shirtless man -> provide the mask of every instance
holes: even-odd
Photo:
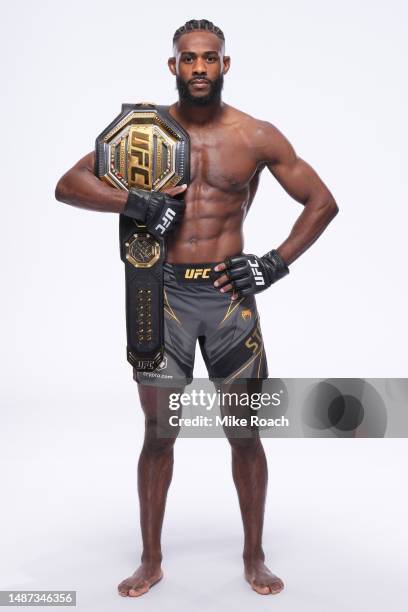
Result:
[[[179,223],[167,238],[167,257],[164,265],[165,299],[165,340],[166,372],[178,379],[184,377],[186,383],[191,382],[196,342],[198,338],[210,377],[231,381],[243,377],[263,379],[268,375],[254,294],[268,287],[288,272],[288,266],[310,247],[338,212],[336,202],[328,189],[310,165],[298,157],[291,145],[278,129],[266,121],[260,121],[222,102],[221,97],[223,78],[230,68],[230,58],[224,54],[224,36],[221,30],[206,20],[191,20],[176,31],[174,38],[174,56],[167,61],[170,71],[176,78],[179,100],[170,106],[169,112],[188,132],[191,143],[191,181],[189,185],[172,188],[166,192],[174,202],[184,198],[185,207]],[[162,577],[161,532],[167,493],[172,478],[174,437],[159,438],[156,432],[158,409],[166,405],[168,389],[162,388],[135,372],[141,404],[145,415],[145,437],[138,467],[138,483],[143,550],[140,567],[118,586],[119,593],[124,596],[140,596]],[[260,594],[277,593],[283,589],[283,582],[267,568],[262,545],[262,533],[267,481],[267,463],[259,435],[248,438],[229,438],[232,452],[232,471],[241,510],[244,532],[243,560],[245,577],[253,589]],[[266,167],[290,196],[304,206],[286,241],[263,257],[243,254],[243,222],[255,195],[261,173]],[[83,158],[59,180],[56,190],[57,200],[82,208],[105,212],[131,214],[127,192],[111,188],[94,175],[94,152]],[[186,268],[195,266],[207,270],[199,285],[186,279]],[[248,348],[246,340],[255,336],[257,351]],[[264,211],[265,218],[270,218],[270,211]]]

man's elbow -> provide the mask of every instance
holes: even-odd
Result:
[[[324,190],[318,194],[316,194],[308,199],[305,206],[310,206],[318,215],[328,223],[338,214],[339,208],[333,196],[328,190]]]
[[[330,197],[329,197],[326,205],[328,213],[330,220],[332,219],[338,214],[339,210],[337,203],[331,194],[330,193]]]
[[[329,190],[323,189],[321,193],[311,200],[316,211],[324,218],[329,222],[338,214],[339,208],[334,198]]]
[[[55,191],[55,199],[60,202],[67,203],[68,199],[68,192],[65,178],[65,174],[64,176],[60,178],[56,186]]]

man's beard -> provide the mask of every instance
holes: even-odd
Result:
[[[221,98],[221,93],[223,86],[223,76],[222,74],[216,79],[211,81],[208,80],[210,87],[208,94],[204,96],[195,96],[190,93],[188,86],[193,79],[189,81],[185,81],[178,75],[176,75],[176,85],[179,95],[180,102],[184,102],[194,106],[206,106],[216,102],[219,102]]]

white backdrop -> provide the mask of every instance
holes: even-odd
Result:
[[[146,100],[169,104],[176,96],[174,80],[166,68],[174,30],[190,18],[209,18],[224,30],[233,65],[225,80],[224,101],[277,126],[330,187],[341,211],[317,243],[291,267],[290,276],[258,298],[271,377],[406,377],[407,315],[406,261],[407,181],[404,164],[407,137],[406,26],[408,11],[403,0],[326,2],[319,0],[208,2],[198,7],[186,1],[145,3],[88,0],[19,2],[3,7],[0,40],[2,59],[2,279],[1,322],[2,488],[8,501],[3,507],[2,588],[77,588],[85,610],[126,606],[115,597],[114,585],[135,568],[139,556],[135,472],[143,424],[136,391],[125,357],[124,275],[118,252],[117,217],[78,210],[55,202],[53,193],[58,177],[94,146],[94,138],[119,111],[121,103]],[[394,596],[400,600],[403,587],[402,543],[408,539],[405,525],[391,535],[407,504],[398,485],[407,456],[405,441],[266,441],[271,471],[266,533],[271,568],[287,582],[287,590],[272,602],[284,609],[339,609],[382,608]],[[143,600],[143,605],[204,606],[234,608],[272,605],[247,591],[239,576],[240,532],[238,509],[230,479],[228,448],[221,440],[178,441],[175,480],[169,502],[165,538],[169,551],[169,578]],[[287,236],[301,209],[266,172],[245,225],[245,251],[260,254],[280,244]],[[198,351],[195,375],[207,375]],[[380,593],[368,585],[374,579]]]

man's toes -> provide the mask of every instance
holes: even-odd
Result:
[[[265,586],[254,583],[252,583],[252,587],[257,593],[266,595],[270,593],[270,589],[269,586]]]
[[[126,583],[120,583],[118,587],[118,593],[122,596],[128,596],[129,587],[128,586]]]
[[[141,584],[140,586],[136,586],[129,589],[129,596],[133,597],[137,597],[145,593],[149,590],[149,586],[146,582],[145,584]]]
[[[279,580],[275,582],[270,585],[270,590],[272,594],[276,594],[283,590],[284,586],[283,582]]]
[[[132,597],[137,597],[142,595],[146,593],[149,589],[149,587],[143,587],[141,588],[136,590],[134,589],[130,589],[129,592],[129,596]]]

